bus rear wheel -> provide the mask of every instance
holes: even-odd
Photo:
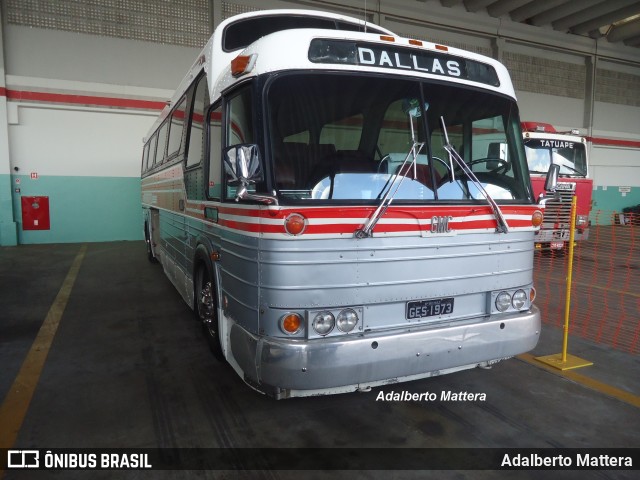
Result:
[[[196,312],[198,318],[202,324],[203,331],[210,349],[216,359],[224,361],[224,357],[219,337],[219,326],[218,313],[215,288],[209,269],[205,265],[201,264],[198,268],[196,278],[195,288]]]

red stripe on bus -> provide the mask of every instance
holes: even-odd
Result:
[[[368,218],[377,207],[303,207],[299,208],[287,207],[279,210],[269,209],[229,207],[221,205],[217,207],[220,214],[259,218],[284,218],[292,213],[298,213],[309,219],[356,218]],[[388,208],[383,218],[404,219],[429,219],[434,216],[470,217],[481,215],[494,215],[488,206],[476,207],[445,207],[441,206],[435,207],[413,207],[397,206]],[[530,206],[520,206],[514,207],[504,206],[500,207],[505,215],[530,215],[541,207],[535,205]]]

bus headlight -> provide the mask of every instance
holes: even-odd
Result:
[[[518,290],[513,294],[512,301],[512,306],[517,310],[521,310],[526,304],[527,299],[527,295],[525,291],[523,290]]]
[[[501,312],[505,312],[511,305],[511,297],[509,293],[505,291],[501,291],[497,296],[495,302],[496,309]]]
[[[313,329],[320,335],[326,335],[331,332],[334,327],[335,323],[335,319],[332,313],[327,311],[323,311],[316,314],[312,323]]]
[[[586,226],[588,223],[588,216],[586,215],[577,215],[576,218],[576,226]]]
[[[352,309],[348,308],[340,312],[336,320],[337,328],[342,332],[347,333],[353,330],[356,325],[358,321],[358,316],[356,312]]]

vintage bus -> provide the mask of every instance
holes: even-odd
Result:
[[[587,146],[586,138],[580,135],[577,129],[559,133],[552,124],[537,122],[522,122],[525,151],[527,157],[534,194],[544,193],[545,179],[551,165],[556,163],[559,167],[559,177],[555,197],[546,203],[544,221],[535,237],[536,248],[540,250],[564,251],[570,236],[572,197],[577,196],[576,226],[574,236],[576,241],[587,240],[589,233],[589,217],[592,202],[593,180],[589,178]]]
[[[233,16],[220,24],[145,139],[142,162],[142,204],[148,259],[157,261],[200,320],[214,356],[229,364],[253,389],[276,398],[351,392],[493,364],[534,348],[540,335],[540,313],[533,303],[533,237],[542,221],[542,206],[536,202],[529,177],[514,90],[505,67],[493,59],[442,45],[400,37],[383,28],[341,15],[301,10],[269,10]],[[494,154],[494,142],[508,151],[508,161]]]

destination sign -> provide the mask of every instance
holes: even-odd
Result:
[[[493,66],[480,62],[449,54],[419,49],[340,40],[314,39],[311,43],[309,51],[309,60],[315,63],[369,66],[399,70],[421,72],[442,76],[473,81],[493,86],[499,86],[500,82]]]

